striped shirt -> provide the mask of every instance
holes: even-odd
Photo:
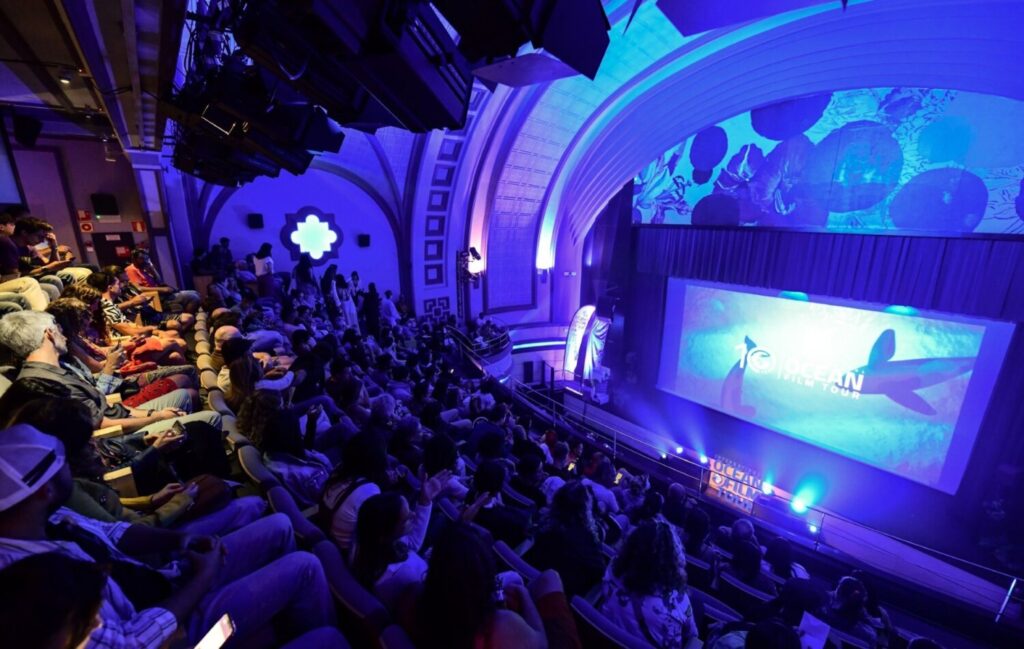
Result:
[[[106,323],[109,325],[125,323],[129,323],[129,321],[122,310],[112,301],[102,297],[101,301],[101,305]]]
[[[104,589],[103,600],[99,612],[102,623],[97,629],[93,630],[84,646],[96,649],[156,649],[164,645],[171,637],[177,628],[177,620],[170,611],[157,607],[137,611],[116,582],[108,578]],[[63,541],[12,539],[0,537],[0,569],[28,556],[50,552],[57,552],[75,559],[92,563],[94,559],[73,542]],[[109,546],[112,555],[121,560],[133,561],[117,549],[116,544],[131,524],[123,522],[107,523],[81,516],[63,506],[50,519],[50,523],[70,522],[92,533]]]

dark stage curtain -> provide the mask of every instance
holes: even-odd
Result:
[[[760,229],[721,229],[686,227],[642,226],[635,228],[632,323],[626,322],[629,340],[660,340],[666,277],[679,277],[791,291],[876,303],[889,304],[1024,323],[1024,239],[885,236],[816,233]],[[965,508],[975,507],[979,498],[993,490],[1000,465],[1024,466],[1024,363],[1024,325],[1018,324],[957,498]],[[657,366],[658,350],[638,349],[644,378],[652,381]]]
[[[749,229],[713,229],[666,227],[639,227],[637,234],[637,271],[647,273],[788,290],[886,304],[892,304],[1014,321],[1024,321],[1024,240],[852,235]]]

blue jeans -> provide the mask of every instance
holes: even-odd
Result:
[[[266,512],[267,502],[257,496],[247,496],[234,499],[222,509],[176,527],[180,531],[196,535],[213,535],[222,536],[239,529],[259,519]]]
[[[247,646],[245,638],[257,633],[273,619],[284,622],[290,635],[297,636],[335,623],[334,605],[320,561],[311,553],[295,551],[295,542],[290,520],[283,514],[278,513],[261,519],[222,538],[227,552],[224,563],[212,588],[200,602],[186,623],[189,641],[195,644],[226,612],[234,622],[238,639],[233,645],[241,647]]]

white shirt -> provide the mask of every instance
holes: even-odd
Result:
[[[267,274],[272,274],[274,270],[273,258],[269,256],[263,259],[255,258],[253,259],[255,275],[258,277]]]
[[[383,604],[390,610],[396,610],[400,596],[409,585],[421,582],[425,576],[427,569],[427,562],[417,553],[423,544],[429,524],[432,507],[430,504],[424,505],[417,504],[411,514],[408,524],[408,533],[401,540],[409,550],[408,555],[404,561],[390,564],[375,584],[374,591]]]
[[[332,519],[330,534],[340,548],[347,551],[352,545],[358,513],[363,503],[370,497],[381,493],[380,488],[371,481],[356,488],[336,510]],[[328,507],[334,508],[342,495],[348,488],[347,482],[330,486],[325,493],[324,500]]]

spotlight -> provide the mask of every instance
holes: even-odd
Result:
[[[762,485],[762,490],[765,495],[771,496],[774,492],[774,488],[772,484],[768,481],[764,481]]]
[[[67,67],[60,67],[58,70],[58,78],[59,82],[63,85],[70,85],[76,73],[76,71],[71,68]]]
[[[808,524],[808,529],[811,534],[817,534],[819,530],[816,524],[810,523],[812,524]]]
[[[480,254],[475,247],[470,247],[469,251],[472,256],[474,260],[478,261],[482,259],[481,255]]]
[[[699,455],[699,460],[701,464],[708,464],[709,460],[708,456],[703,453]]]
[[[661,459],[663,460],[667,459],[667,453],[663,451],[660,454]]]
[[[675,449],[676,454],[679,455],[683,453],[684,449],[682,446],[677,446]]]
[[[808,510],[808,503],[802,497],[798,496],[793,498],[790,504],[791,509],[795,512],[799,514],[805,514]]]

